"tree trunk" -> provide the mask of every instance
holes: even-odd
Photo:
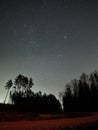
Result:
[[[8,88],[6,95],[4,102],[4,104],[5,104],[9,91],[9,90]]]

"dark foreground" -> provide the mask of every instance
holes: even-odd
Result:
[[[31,121],[27,121],[11,122],[0,122],[0,130],[98,130],[98,113],[93,113],[95,114],[90,116],[84,117],[70,118],[56,119],[52,120],[54,119],[50,120],[41,120]]]

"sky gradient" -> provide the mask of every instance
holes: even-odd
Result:
[[[14,0],[0,0],[0,102],[3,101],[7,90],[4,89],[5,84],[9,79],[13,79],[20,73],[26,76],[33,78],[34,82],[33,91],[40,91],[48,93],[53,93],[58,97],[58,93],[64,89],[65,84],[74,78],[78,78],[83,71],[88,74],[92,72],[93,70],[98,69],[98,0]]]

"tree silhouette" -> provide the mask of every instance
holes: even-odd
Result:
[[[13,91],[11,91],[10,96],[11,99],[13,103],[18,104],[19,105],[22,99],[23,101],[23,98],[25,98],[31,94],[31,89],[34,84],[32,78],[28,79],[29,78],[20,74],[16,77],[16,78],[14,82]]]
[[[43,95],[41,91],[40,91],[36,93],[35,94],[32,90],[32,86],[34,85],[32,78],[29,79],[29,78],[20,74],[15,78],[13,89],[10,92],[10,96],[12,103],[16,106],[16,110],[21,111],[30,111],[40,113],[54,113],[61,112],[61,105],[58,99],[56,99],[56,97],[52,94],[47,95],[45,92]]]
[[[93,71],[95,72],[91,73],[90,77],[89,81],[90,79],[90,91],[91,105],[91,110],[97,111],[98,109],[98,76],[97,71]]]
[[[98,75],[97,71],[94,71],[94,72],[89,75],[88,75],[84,73],[82,74],[78,80],[76,79],[72,80],[71,82],[66,85],[66,89],[65,90],[62,94],[63,95],[62,98],[63,105],[65,113],[67,111],[98,111]]]
[[[6,90],[7,88],[7,92],[4,100],[4,104],[5,104],[9,91],[13,84],[11,79],[6,83],[5,88]]]
[[[71,82],[73,87],[73,111],[78,111],[78,99],[79,93],[78,80],[77,79],[73,79]]]
[[[64,92],[63,99],[63,103],[64,111],[68,112],[72,110],[73,106],[73,97],[72,92],[70,88],[70,84],[67,84],[66,87],[65,94]]]

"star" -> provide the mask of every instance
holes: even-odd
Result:
[[[63,37],[66,39],[68,39],[68,36],[66,35]]]
[[[48,30],[47,32],[46,30],[46,34],[49,34]]]
[[[59,9],[60,7],[58,4],[57,8]]]
[[[24,27],[27,27],[27,24],[24,24]]]
[[[34,30],[32,29],[29,31],[34,32]]]

